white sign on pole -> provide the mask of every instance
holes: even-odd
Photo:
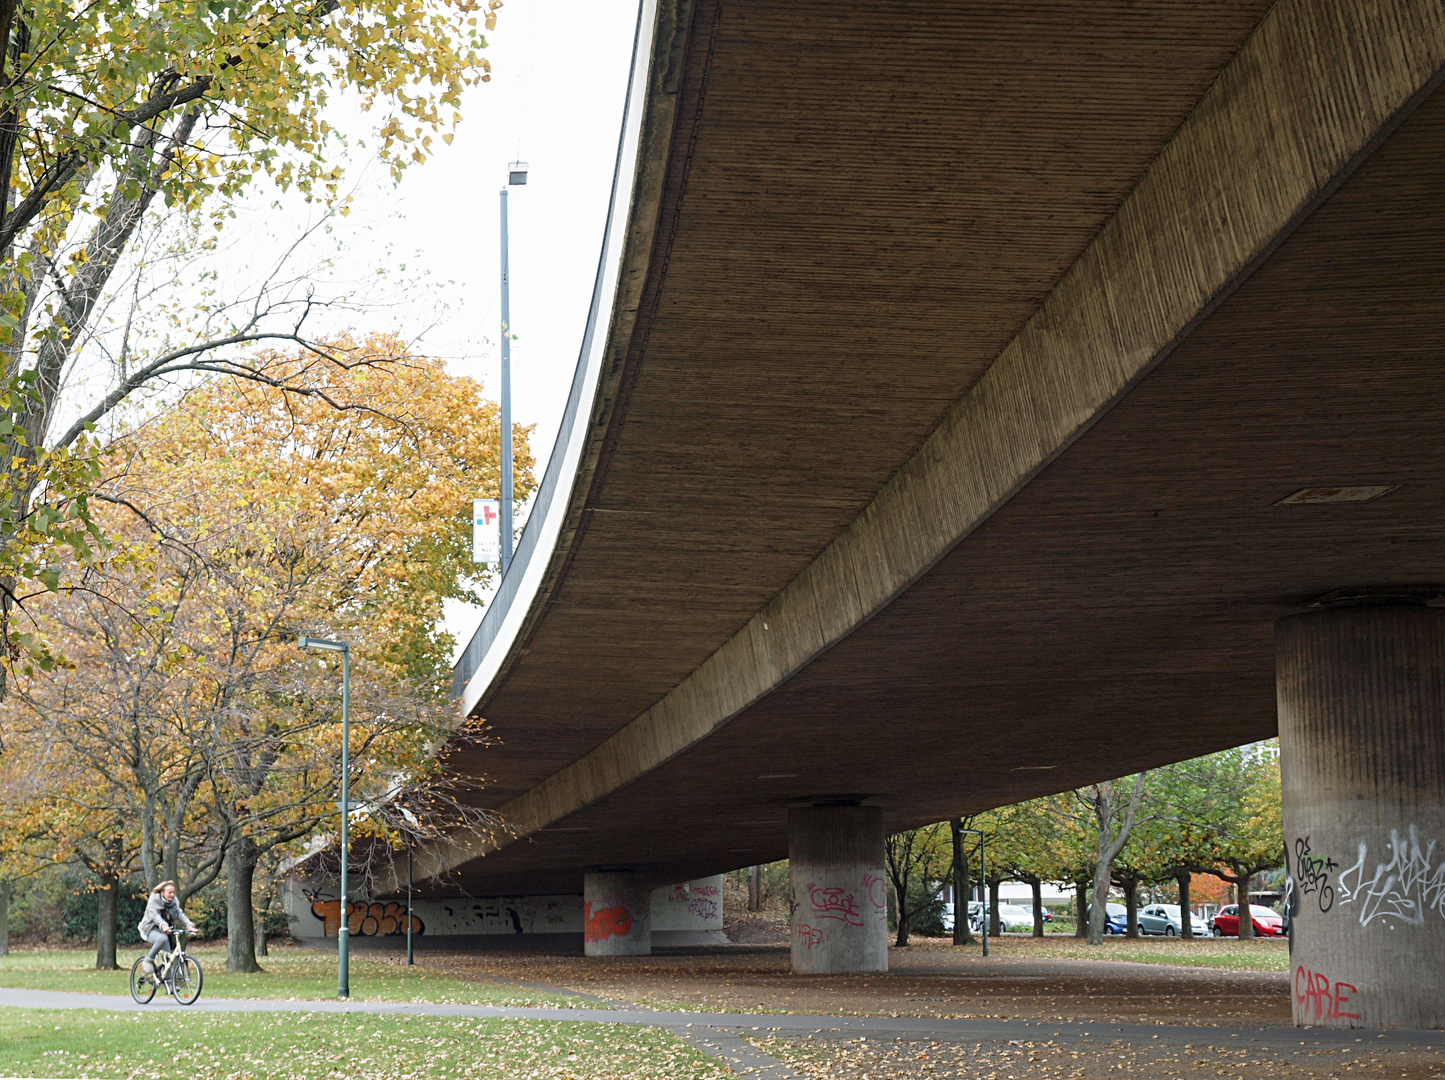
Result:
[[[500,560],[500,501],[495,499],[474,499],[473,506],[474,529],[473,536],[473,562],[488,564],[498,564]]]

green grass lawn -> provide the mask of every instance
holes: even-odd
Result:
[[[1108,936],[1100,946],[1092,947],[1074,937],[1048,936],[1041,938],[1007,936],[990,939],[990,954],[1001,957],[1040,957],[1122,961],[1242,970],[1289,971],[1288,940],[1280,938],[1241,941],[1231,938],[1205,938],[1188,940],[1161,938],[1130,939]],[[915,939],[909,948],[954,950],[951,939]],[[981,945],[963,947],[970,953],[980,953]]]
[[[567,995],[496,982],[459,979],[428,967],[424,957],[413,968],[395,959],[351,955],[349,987],[354,1000],[416,1001],[497,1005],[581,1005],[598,1008],[597,1003]],[[204,968],[203,997],[306,999],[335,998],[337,983],[336,955],[294,948],[274,949],[271,956],[262,958],[263,973],[227,974],[224,949],[202,947],[190,950]],[[142,951],[137,946],[117,953],[123,971],[97,971],[94,966],[94,951],[18,952],[0,958],[0,986],[110,994],[129,994],[129,966]]]
[[[590,1023],[521,1020],[309,1014],[215,1014],[184,1012],[121,1014],[87,1010],[16,1010],[5,1010],[0,1028],[0,1075],[99,1078],[196,1076],[214,1080],[283,1077],[348,1080],[613,1080],[672,1080],[679,1077],[720,1080],[732,1074],[668,1033],[659,1030]]]

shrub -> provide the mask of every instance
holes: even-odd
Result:
[[[96,937],[99,905],[96,891],[99,881],[93,874],[72,872],[66,875],[64,881],[66,889],[60,912],[65,937],[92,940]],[[117,918],[117,945],[133,945],[141,943],[137,926],[144,914],[146,895],[143,885],[132,880],[121,881]]]

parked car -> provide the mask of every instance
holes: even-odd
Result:
[[[951,900],[943,904],[941,919],[944,931],[951,934],[954,928],[955,907]],[[978,926],[978,913],[982,907],[980,901],[970,901],[967,906],[969,924],[972,929],[977,930]]]
[[[1003,931],[1016,930],[1032,931],[1034,923],[1033,910],[1016,905],[1000,903],[999,908],[999,916],[1000,926]]]
[[[1001,932],[1012,929],[1027,930],[1031,931],[1033,926],[1033,914],[1032,910],[1001,902],[998,909]],[[971,927],[977,932],[982,932],[984,915],[983,906],[980,902],[974,902],[969,905]]]
[[[1173,937],[1182,935],[1184,914],[1179,905],[1156,904],[1145,907],[1140,913],[1138,919],[1141,933]],[[1197,936],[1204,936],[1210,934],[1210,929],[1206,921],[1190,913],[1191,933]]]
[[[1105,934],[1122,935],[1127,934],[1127,909],[1124,904],[1108,903],[1106,907],[1106,917],[1104,929]]]
[[[1257,905],[1250,905],[1250,910],[1254,932],[1257,937],[1280,937],[1286,934],[1285,925],[1280,915],[1269,908]],[[1229,905],[1222,908],[1211,921],[1211,931],[1214,937],[1238,936],[1239,920],[1238,905]]]

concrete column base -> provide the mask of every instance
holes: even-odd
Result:
[[[797,973],[855,973],[888,971],[887,888],[884,866],[884,825],[882,808],[854,806],[795,807],[789,811],[789,852],[792,900],[791,933],[792,968]]]
[[[584,875],[584,953],[588,956],[651,955],[651,937],[652,882],[633,872],[589,872]]]
[[[1445,952],[1445,610],[1403,605],[1328,609],[1282,619],[1276,626],[1278,707],[1291,939],[1291,980],[1296,1025],[1359,1028],[1445,1028],[1445,982],[1438,973]]]

